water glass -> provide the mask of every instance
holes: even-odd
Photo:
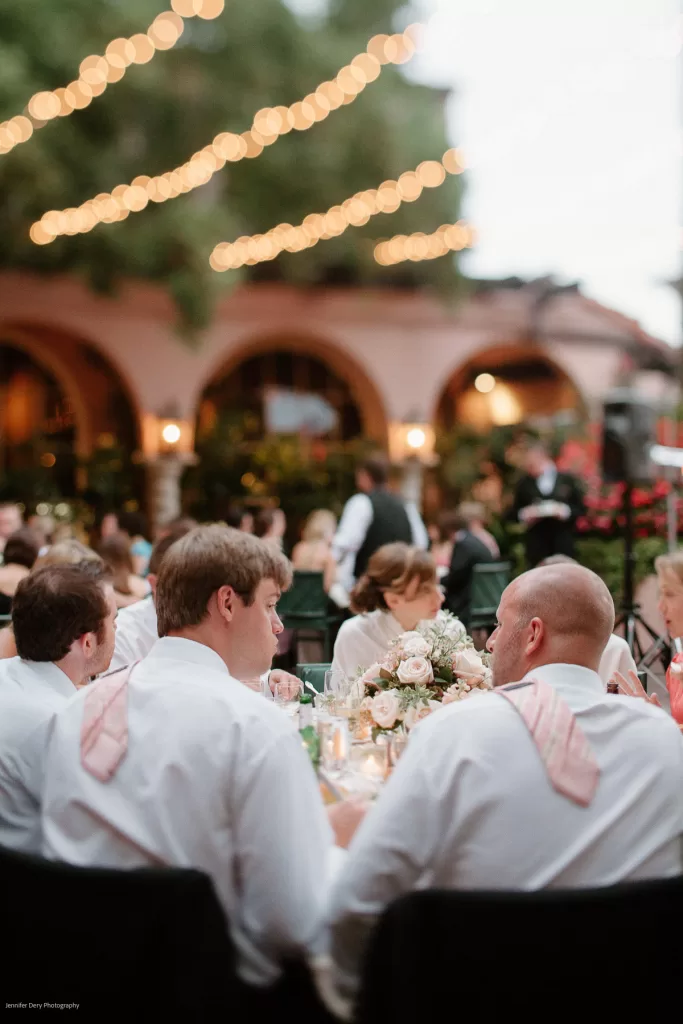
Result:
[[[294,682],[292,680],[275,683],[273,689],[273,693],[274,703],[282,707],[289,716],[293,717],[298,713],[299,705],[299,697],[303,688],[303,684]]]

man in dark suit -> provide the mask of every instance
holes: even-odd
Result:
[[[559,554],[573,558],[575,553],[575,527],[577,519],[585,512],[583,495],[577,479],[568,474],[560,473],[543,445],[535,442],[527,451],[525,458],[526,473],[518,482],[515,493],[512,515],[526,526],[525,542],[526,558],[529,567],[535,567],[545,558]]]
[[[446,593],[445,605],[447,609],[459,618],[464,625],[469,628],[472,583],[475,565],[493,562],[494,558],[491,547],[475,532],[481,519],[480,505],[470,502],[459,506],[452,517],[453,550],[449,572],[441,581]]]

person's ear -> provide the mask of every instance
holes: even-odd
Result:
[[[545,634],[545,626],[541,618],[535,617],[530,622],[528,627],[527,638],[526,652],[528,656],[535,654],[539,649],[543,641]]]
[[[156,574],[148,574],[147,579],[149,583],[153,599],[155,599],[156,595],[157,582],[158,578]]]
[[[239,599],[235,592],[231,586],[223,586],[216,591],[215,596],[216,606],[218,614],[226,623],[232,622],[234,617],[236,604]]]
[[[392,611],[396,609],[401,603],[401,595],[389,591],[384,594],[385,602],[389,610]]]

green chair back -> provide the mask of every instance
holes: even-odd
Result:
[[[285,627],[290,628],[303,627],[310,623],[312,629],[316,621],[325,621],[328,617],[328,599],[324,589],[322,572],[304,571],[296,570],[293,575],[293,580],[291,588],[282,594],[278,603],[278,613]]]
[[[511,572],[511,563],[507,562],[480,563],[474,567],[472,580],[469,630],[489,628],[495,625],[498,606],[503,592],[510,582]]]
[[[331,669],[331,663],[308,663],[306,664],[298,664],[296,668],[296,675],[304,684],[307,689],[312,689],[320,694],[324,693],[324,689],[325,673]]]
[[[11,624],[12,619],[11,615],[0,615],[0,629]]]

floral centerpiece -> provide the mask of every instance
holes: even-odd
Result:
[[[363,698],[361,709],[370,713],[373,724],[373,738],[382,733],[409,730],[417,723],[442,705],[462,700],[492,687],[488,655],[477,652],[462,623],[450,613],[440,612],[436,619],[421,623],[415,630],[403,633],[393,641],[384,659],[360,673],[356,681],[357,690]]]

